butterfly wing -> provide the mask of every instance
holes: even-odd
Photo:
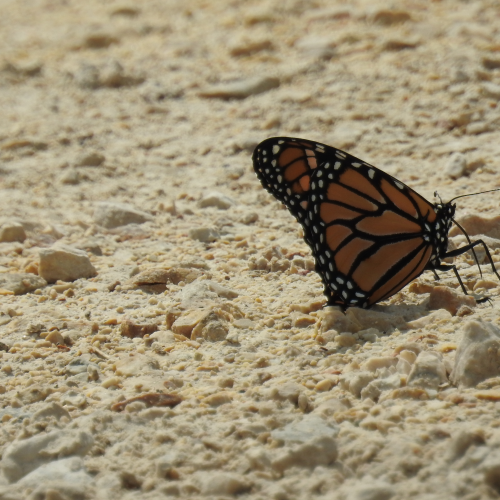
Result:
[[[312,248],[313,242],[311,232],[310,221],[306,216],[309,203],[311,178],[318,165],[318,156],[324,149],[323,145],[304,140],[292,138],[272,138],[264,141],[257,146],[253,155],[253,163],[255,171],[264,188],[280,201],[285,204],[294,217],[300,222],[304,230],[304,239]]]
[[[432,236],[439,222],[434,206],[410,188],[385,172],[342,151],[322,144],[301,139],[277,138],[266,140],[258,146],[254,155],[254,167],[265,188],[286,205],[303,226],[306,240],[316,260],[316,269],[322,278],[330,304],[337,304],[343,307],[354,306],[369,307],[379,301],[391,296],[424,271],[431,258],[435,257],[436,244]]]

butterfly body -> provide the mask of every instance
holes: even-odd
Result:
[[[451,203],[431,203],[400,181],[379,169],[342,151],[323,144],[302,139],[279,137],[265,140],[255,148],[253,158],[254,168],[263,186],[289,209],[304,229],[304,239],[311,248],[316,264],[316,270],[322,279],[329,304],[345,308],[354,306],[367,308],[393,295],[426,270],[454,270],[459,279],[455,266],[442,265],[441,261],[451,253],[447,251],[449,230],[453,221],[456,206]]]

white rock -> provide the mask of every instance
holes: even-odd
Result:
[[[136,208],[129,204],[121,203],[99,202],[96,207],[93,216],[95,223],[108,229],[116,228],[122,226],[134,223],[135,224],[141,224],[148,221],[152,221],[153,217],[149,214]]]
[[[52,461],[56,458],[66,457],[72,455],[84,456],[90,449],[93,444],[93,439],[91,435],[82,431],[53,431],[46,434],[40,434],[24,440],[14,442],[5,449],[1,465],[5,477],[11,482],[17,481],[42,465]]]
[[[59,421],[60,419],[64,417],[71,421],[71,416],[67,410],[57,403],[53,401],[42,406],[39,410],[34,413],[32,417],[34,421],[44,420],[48,418],[54,418]]]
[[[396,493],[395,488],[386,483],[374,481],[370,484],[366,484],[370,482],[365,480],[364,483],[358,486],[350,487],[345,499],[346,500],[390,500]]]
[[[97,272],[88,257],[86,252],[66,245],[58,244],[50,248],[40,250],[39,254],[40,258],[39,269],[39,275],[48,282],[54,282],[58,280],[67,281],[73,281],[82,278],[88,278],[96,276]]]
[[[318,436],[300,445],[287,447],[279,452],[274,460],[272,460],[272,468],[281,473],[292,467],[302,467],[313,468],[319,465],[329,465],[337,459],[338,453],[336,444],[336,440],[332,437],[324,436]]]
[[[402,358],[400,358],[396,366],[396,371],[401,374],[405,374],[407,375],[410,373],[411,369],[411,365],[406,359]]]
[[[373,401],[377,401],[382,393],[382,392],[397,389],[401,387],[401,382],[400,375],[397,373],[392,376],[375,380],[369,383],[361,392],[361,398],[365,399],[368,398],[372,399]]]
[[[252,468],[258,470],[266,470],[270,468],[271,464],[271,460],[266,450],[262,448],[251,448],[246,452],[246,457],[250,463]]]
[[[213,242],[219,239],[220,235],[215,228],[205,227],[201,227],[197,228],[189,229],[189,235],[191,239],[197,240],[204,243]]]
[[[20,295],[28,293],[40,288],[47,286],[47,281],[41,277],[30,273],[0,273],[0,288],[6,289],[11,291],[16,295]]]
[[[226,210],[235,204],[235,201],[231,198],[219,192],[211,192],[204,195],[198,203],[199,207],[203,208],[210,207],[215,207],[219,209]]]
[[[27,238],[23,225],[19,223],[15,222],[9,222],[2,225],[0,229],[0,242],[23,242]]]
[[[75,161],[75,166],[100,166],[105,160],[105,156],[97,151],[92,151],[90,152],[85,152],[81,153]]]
[[[372,357],[367,360],[362,366],[362,368],[372,372],[374,372],[379,369],[384,368],[388,368],[397,365],[397,358],[390,356],[380,356],[378,357]]]
[[[446,174],[452,179],[456,179],[464,175],[467,167],[467,160],[464,154],[459,152],[455,152],[448,158],[445,169]]]
[[[330,425],[322,418],[316,415],[306,415],[300,420],[287,425],[284,428],[271,431],[271,437],[276,440],[284,442],[288,444],[295,443],[306,443],[318,438],[335,438],[338,433],[338,427]]]
[[[271,393],[274,399],[283,400],[287,400],[291,402],[296,405],[298,402],[298,398],[302,391],[303,391],[303,387],[295,382],[291,381],[287,381],[276,387],[274,387]]]
[[[313,35],[304,37],[296,41],[294,45],[299,51],[308,56],[323,59],[328,59],[334,56],[336,43],[332,38]]]
[[[447,382],[446,370],[440,353],[427,351],[422,351],[418,356],[407,379],[407,385],[420,387],[428,389],[437,389],[440,384]]]
[[[374,380],[375,376],[372,372],[366,371],[359,371],[355,372],[349,372],[341,376],[339,381],[342,388],[351,392],[355,397],[360,397],[361,391],[367,385]]]
[[[485,445],[485,439],[484,432],[480,429],[473,430],[467,429],[461,431],[451,439],[448,445],[448,449],[446,455],[448,462],[452,462],[462,457],[472,445],[481,446]]]
[[[231,472],[224,472],[215,470],[213,471],[200,471],[194,475],[194,480],[203,495],[230,496],[234,496],[242,493],[250,487],[246,479],[242,475]]]
[[[451,313],[444,309],[438,309],[425,316],[407,323],[407,327],[412,329],[423,328],[431,323],[443,320],[449,321],[453,317]]]
[[[156,476],[162,478],[166,478],[169,472],[173,469],[181,464],[185,458],[184,454],[177,450],[169,450],[168,452],[155,460],[156,472]]]
[[[488,378],[500,376],[500,329],[492,323],[474,320],[467,323],[464,328],[464,333],[456,354],[454,367],[451,377],[452,382],[461,387],[471,387]]]
[[[75,185],[79,184],[82,180],[82,176],[81,174],[77,169],[73,168],[68,168],[70,169],[65,170],[59,179],[62,184],[71,185]]]
[[[16,485],[23,488],[35,488],[41,485],[46,488],[53,487],[51,483],[55,482],[60,483],[64,483],[57,486],[62,487],[87,487],[93,485],[94,478],[85,472],[82,459],[78,457],[63,458],[65,459],[54,460],[48,463],[42,465],[21,479]]]
[[[500,99],[500,85],[495,83],[489,82],[484,82],[481,86],[482,94],[487,97],[495,99]]]

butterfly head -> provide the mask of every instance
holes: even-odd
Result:
[[[436,215],[433,234],[434,238],[434,245],[437,250],[438,257],[442,257],[447,252],[448,242],[448,233],[451,228],[456,208],[456,204],[440,202],[434,205]]]

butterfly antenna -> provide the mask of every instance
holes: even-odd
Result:
[[[471,244],[472,246],[472,241],[471,241],[469,236],[465,230],[456,220],[452,218],[452,220],[455,224],[461,230],[465,236],[470,246]],[[471,247],[472,252],[474,257],[474,259],[478,267],[480,274],[481,278],[483,276],[482,273],[476,253],[473,247]],[[452,199],[449,203],[453,201]],[[497,190],[492,190],[495,191]],[[481,193],[476,193],[479,194]],[[466,196],[468,195],[463,195]]]
[[[441,204],[443,204],[442,198],[440,196],[436,190],[434,193],[434,197],[440,198],[439,199]]]
[[[500,188],[496,188],[498,189],[489,190],[481,192],[465,194],[464,195],[460,195],[448,201],[448,203],[450,203],[457,199],[465,197],[471,196],[488,193],[499,191],[500,191]],[[437,193],[437,191],[435,194],[436,197]]]

